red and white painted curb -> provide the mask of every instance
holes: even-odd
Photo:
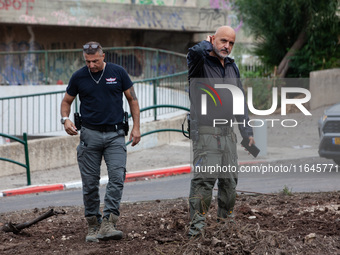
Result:
[[[5,197],[9,196],[22,195],[26,194],[43,192],[56,191],[69,189],[82,188],[82,181],[76,182],[71,182],[63,184],[53,184],[39,185],[35,185],[14,189],[4,190],[0,192],[0,197]],[[151,170],[132,172],[126,174],[125,182],[131,182],[141,180],[158,178],[168,176],[174,175],[185,174],[190,173],[190,165],[183,165],[181,166],[177,166],[169,168],[164,168],[155,170]],[[102,185],[107,184],[108,180],[108,176],[101,178],[100,183]]]
[[[188,163],[188,165],[174,166],[175,167],[156,169],[158,170],[150,170],[131,172],[126,174],[125,182],[132,182],[142,180],[159,178],[169,176],[183,174],[187,174],[191,172],[191,167]],[[26,194],[44,192],[54,191],[82,188],[82,184],[81,180],[76,182],[71,182],[63,184],[57,184],[35,185],[29,186],[16,189],[4,190],[0,192],[0,197],[5,197],[9,196],[22,195]],[[248,161],[246,162],[239,162],[239,165],[252,164],[263,163],[267,161]],[[100,185],[105,185],[108,181],[108,176],[102,177],[100,181]]]
[[[47,185],[34,185],[11,190],[5,190],[1,192],[0,193],[0,197],[8,196],[21,195],[25,194],[34,193],[44,192],[60,190],[64,190],[64,185],[62,184],[51,184]]]

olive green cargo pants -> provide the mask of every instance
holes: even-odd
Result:
[[[218,206],[217,217],[222,218],[233,217],[233,212],[236,196],[236,187],[238,179],[238,168],[236,144],[237,140],[236,135],[230,127],[226,128],[200,127],[198,141],[193,141],[193,177],[191,181],[190,196],[189,195],[190,217],[191,221],[190,226],[189,235],[193,236],[199,234],[205,225],[205,218],[210,206],[212,198],[212,192],[216,181],[218,178],[218,193],[217,198]]]

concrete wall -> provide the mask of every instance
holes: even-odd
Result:
[[[311,91],[310,109],[312,110],[317,108],[323,106],[331,105],[340,102],[340,67],[335,69],[331,69],[319,71],[315,71],[310,73],[310,93]]]
[[[91,27],[98,27],[122,29],[141,29],[156,30],[179,31],[195,31],[200,32],[207,31],[211,31],[222,25],[229,24],[236,27],[240,23],[235,15],[229,16],[230,8],[213,4],[210,8],[174,6],[147,5],[131,4],[125,4],[97,1],[73,1],[57,0],[53,1],[41,0],[35,0],[33,1],[16,1],[21,4],[15,4],[14,1],[8,1],[6,8],[0,8],[0,23],[15,24],[45,25],[52,26]]]
[[[33,140],[28,141],[30,164],[31,172],[68,166],[77,164],[76,155],[76,148],[79,142],[79,136],[60,136],[62,137],[57,137]],[[139,145],[133,147],[129,144],[127,148],[129,152],[140,150],[176,141],[177,140],[183,140],[184,136],[180,133],[174,132],[162,132],[143,137]],[[0,145],[0,153],[1,157],[6,158],[25,163],[24,148],[22,144],[15,142],[8,144]],[[181,129],[181,125],[184,118],[184,115],[179,117],[168,120],[151,122],[143,124],[141,128],[142,133],[157,129],[171,128],[176,129]],[[5,161],[0,161],[0,176],[6,176],[21,173],[25,173],[25,168]]]
[[[94,40],[101,42],[104,47],[127,46],[144,46],[170,50],[183,53],[187,52],[188,47],[198,40],[192,39],[195,33],[204,33],[199,39],[206,38],[206,32],[213,33],[220,25],[231,25],[237,32],[238,43],[243,42],[242,23],[236,15],[234,1],[220,0],[161,0],[93,0],[71,1],[58,0],[54,1],[42,0],[28,1],[6,1],[0,8],[0,51],[14,51],[50,49],[71,49],[80,48],[85,42]]]
[[[174,31],[170,33],[166,31],[142,30],[137,30],[102,28],[84,27],[68,27],[27,25],[15,24],[0,24],[0,51],[14,51],[37,50],[72,49],[80,49],[85,42],[92,41],[97,41],[101,43],[103,47],[138,46],[164,49],[179,52],[186,53],[188,43],[191,41],[192,33],[185,31]]]

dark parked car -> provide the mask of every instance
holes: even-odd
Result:
[[[319,153],[320,157],[328,158],[329,159],[333,159],[336,164],[340,165],[340,102],[326,109],[323,115],[318,124],[320,140],[319,149]]]

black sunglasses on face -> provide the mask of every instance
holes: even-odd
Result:
[[[90,48],[95,49],[99,48],[97,47],[101,48],[101,46],[97,44],[85,44],[84,46],[83,44],[83,49],[86,50]]]

